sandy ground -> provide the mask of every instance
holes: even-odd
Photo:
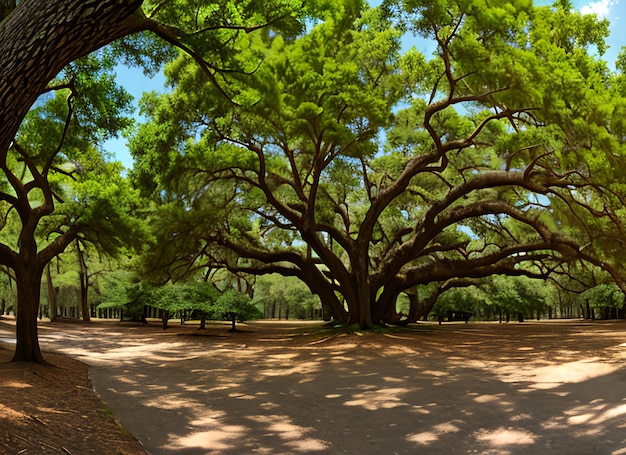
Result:
[[[626,454],[626,322],[595,322],[569,321],[501,325],[488,323],[417,326],[413,331],[382,334],[332,334],[319,328],[292,324],[248,324],[241,333],[229,333],[226,326],[215,326],[203,333],[192,327],[176,327],[164,332],[156,324],[146,327],[106,323],[41,325],[40,334],[42,347],[69,355],[89,364],[94,386],[122,423],[153,455],[238,454],[484,454],[491,455],[544,454]]]

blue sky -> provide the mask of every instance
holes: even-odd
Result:
[[[622,46],[626,46],[626,0],[598,0],[594,1],[582,0],[573,0],[572,2],[575,8],[585,14],[596,14],[600,17],[610,19],[610,36],[608,40],[609,49],[603,57],[612,66]],[[119,67],[117,72],[119,83],[125,87],[135,98],[137,103],[144,92],[155,90],[162,92],[164,79],[161,74],[151,79],[146,77],[140,69]],[[131,168],[133,162],[126,145],[126,139],[122,138],[108,141],[105,145],[105,149],[109,152],[127,168]],[[415,42],[416,48],[422,52],[430,52],[428,44]],[[535,5],[551,5],[554,0],[535,0]],[[371,5],[378,5],[381,0],[369,0]]]
[[[609,49],[603,57],[609,64],[613,65],[622,46],[626,46],[626,0],[599,0],[595,1],[573,0],[573,6],[584,14],[595,14],[599,17],[609,19],[610,23],[610,36],[608,40]],[[535,2],[536,5],[548,5],[552,3],[551,1],[540,0]]]

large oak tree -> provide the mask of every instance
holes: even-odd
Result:
[[[341,7],[294,43],[270,35],[255,42],[256,50],[265,54],[264,63],[250,79],[230,78],[222,87],[233,100],[225,100],[184,55],[166,70],[175,89],[171,94],[146,97],[143,110],[153,120],[144,126],[132,145],[137,162],[136,179],[164,203],[158,228],[160,249],[152,260],[174,274],[205,266],[225,266],[234,272],[296,276],[306,283],[338,321],[370,328],[373,324],[402,322],[396,303],[399,294],[432,282],[444,287],[495,274],[523,275],[542,278],[566,269],[568,262],[581,257],[599,264],[598,257],[581,252],[575,230],[593,209],[584,194],[602,194],[602,185],[588,161],[594,156],[596,169],[607,164],[606,156],[621,151],[600,146],[606,135],[608,93],[600,83],[610,77],[605,65],[587,52],[590,45],[602,50],[608,23],[574,12],[568,2],[559,2],[552,8],[535,8],[527,1],[507,2],[507,9],[478,2],[440,1],[407,1],[397,9],[404,25],[397,30],[381,9],[367,11],[360,15]],[[398,39],[405,27],[437,43],[437,50],[431,58],[413,50],[400,56]]]

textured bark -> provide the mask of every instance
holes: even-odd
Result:
[[[141,30],[143,17],[138,8],[142,5],[142,0],[22,0],[5,22],[0,25],[0,157],[5,154],[25,115],[49,82],[70,62],[128,34]]]
[[[348,324],[358,324],[361,329],[371,329],[378,320],[373,320],[373,314],[372,310],[375,300],[375,296],[371,294],[371,289],[369,281],[369,262],[367,246],[357,241],[350,257],[351,271],[351,286],[349,290],[344,290],[344,297],[346,298],[350,311]]]
[[[40,349],[38,340],[37,319],[43,270],[35,267],[21,267],[16,270],[17,294],[16,348],[14,354],[13,361],[22,361],[40,363],[46,363],[43,357]]]

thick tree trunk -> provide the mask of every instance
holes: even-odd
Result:
[[[37,316],[39,307],[41,283],[43,273],[43,269],[31,266],[16,269],[17,293],[16,350],[14,354],[13,361],[22,361],[40,363],[46,363],[43,358],[38,341]]]
[[[5,154],[27,112],[51,80],[70,62],[100,48],[116,39],[141,30],[142,15],[137,12],[143,0],[22,0],[7,19],[0,26],[0,156]]]
[[[400,293],[397,283],[392,280],[388,283],[387,283],[380,293],[376,293],[371,297],[372,301],[371,305],[371,317],[373,324],[387,324],[396,325],[401,324],[402,314],[398,313],[397,308],[397,300]],[[368,288],[370,287],[369,280],[368,281]]]
[[[375,306],[376,297],[371,290],[368,249],[368,246],[366,242],[357,241],[354,246],[350,259],[352,276],[351,279],[351,288],[349,292],[346,292],[346,300],[348,301],[349,319],[349,324],[358,324],[361,329],[372,329],[374,325],[380,323],[382,314],[373,314],[381,308]]]
[[[358,324],[359,328],[366,330],[374,328],[374,325],[372,315],[372,306],[373,300],[366,285],[360,284],[360,280],[356,280],[356,286],[352,290],[347,297],[349,310],[349,314],[348,325]]]
[[[299,278],[306,284],[310,291],[318,296],[322,304],[323,320],[328,321],[334,319],[341,324],[347,323],[348,319],[348,315],[343,302],[338,297],[334,290],[333,285],[328,283],[328,277],[326,277],[315,267],[310,270],[303,270],[303,274]]]

